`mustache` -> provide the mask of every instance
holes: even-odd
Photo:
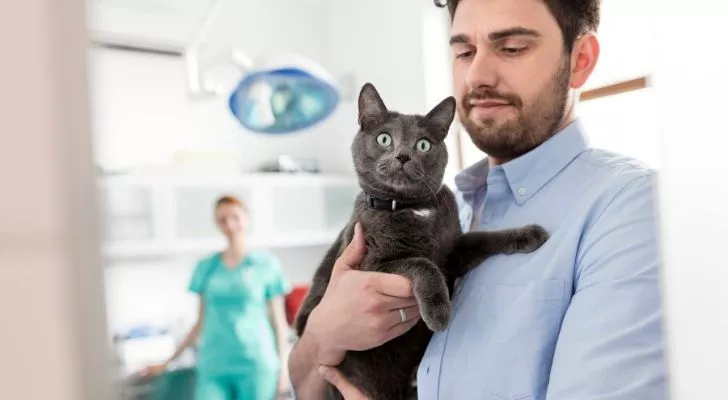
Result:
[[[461,103],[465,109],[469,111],[473,107],[470,103],[475,100],[499,100],[510,104],[519,109],[523,107],[523,102],[518,95],[506,93],[501,93],[489,88],[485,88],[474,91],[470,91],[463,96]]]

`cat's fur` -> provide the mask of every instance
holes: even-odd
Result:
[[[334,262],[352,239],[355,222],[361,223],[366,242],[366,255],[358,269],[400,274],[410,279],[423,318],[410,331],[376,348],[361,352],[350,351],[338,368],[350,381],[373,400],[395,400],[416,398],[416,389],[411,383],[433,331],[443,330],[448,323],[451,307],[450,298],[455,281],[490,255],[534,251],[547,240],[548,235],[544,229],[535,225],[513,229],[489,232],[481,231],[462,233],[459,222],[456,202],[452,193],[442,182],[448,156],[444,141],[454,117],[456,101],[450,96],[425,115],[405,115],[388,110],[373,85],[367,83],[361,90],[359,100],[359,130],[352,144],[352,153],[362,192],[356,199],[351,220],[328,251],[315,274],[311,289],[297,316],[296,329],[299,336],[303,333],[309,314],[322,298],[328,284]],[[411,206],[394,211],[375,209],[368,204],[368,196],[385,200],[393,199]],[[326,393],[326,399],[341,399],[339,392],[329,384]],[[389,147],[377,142],[382,133],[390,134]],[[419,139],[427,139],[431,144],[429,151],[424,152],[425,144],[418,148]]]

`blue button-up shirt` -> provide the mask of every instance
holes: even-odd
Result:
[[[456,176],[456,193],[460,206],[460,217],[464,230],[495,230],[537,223],[545,227],[551,235],[547,243],[533,254],[495,255],[461,279],[453,298],[453,313],[447,330],[434,335],[418,370],[419,400],[444,399],[650,400],[667,398],[666,367],[663,345],[659,268],[654,197],[655,176],[653,172],[632,159],[589,147],[578,119],[532,152],[507,163],[489,169],[486,159]]]

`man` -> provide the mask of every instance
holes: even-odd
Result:
[[[626,157],[590,148],[574,111],[578,90],[587,80],[598,60],[599,46],[595,33],[599,22],[599,0],[455,0],[447,3],[452,19],[453,79],[459,118],[478,148],[488,155],[485,160],[461,172],[456,180],[463,229],[500,229],[532,223],[542,224],[552,236],[536,253],[495,256],[464,277],[453,298],[454,311],[448,329],[433,336],[417,374],[419,399],[466,399],[643,400],[667,398],[659,283],[659,256],[656,241],[653,173]],[[398,276],[358,272],[355,267],[364,252],[360,231],[338,261],[328,289],[289,359],[291,374],[299,399],[319,399],[325,379],[335,384],[349,400],[365,398],[335,370],[347,351],[371,348],[407,331],[418,319],[399,324],[398,308],[412,305],[410,282]]]

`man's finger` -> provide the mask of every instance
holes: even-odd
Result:
[[[420,320],[420,316],[418,313],[416,317],[409,320],[404,323],[398,324],[391,328],[388,335],[388,341],[393,339],[402,335],[411,329]]]
[[[338,271],[348,269],[354,269],[360,264],[363,259],[365,252],[365,243],[362,230],[358,221],[355,225],[353,238],[336,261],[333,268],[332,274]]]
[[[378,273],[372,273],[371,282],[375,290],[380,293],[388,296],[402,298],[410,298],[414,296],[411,281],[407,278],[398,274],[384,273],[376,272]]]
[[[414,319],[419,319],[420,317],[419,307],[416,305],[410,307],[400,308],[390,311],[391,319],[391,327],[393,328],[398,325],[405,323]],[[403,323],[402,319],[403,313],[405,319]]]
[[[343,396],[345,400],[368,400],[361,391],[351,384],[336,368],[325,366],[319,366],[319,373],[330,383],[336,387]]]
[[[384,300],[382,300],[382,304],[385,310],[396,310],[400,308],[406,308],[418,305],[416,298],[414,297],[405,298],[397,297],[386,296]]]

